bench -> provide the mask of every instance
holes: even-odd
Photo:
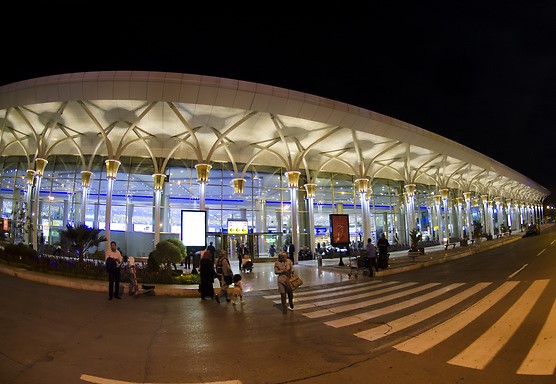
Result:
[[[456,245],[455,241],[454,243],[449,243],[445,244],[445,249],[446,251],[451,244],[452,248],[453,249],[454,249]]]

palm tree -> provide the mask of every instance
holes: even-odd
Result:
[[[101,230],[99,229],[89,227],[84,224],[80,224],[76,228],[67,223],[66,230],[60,231],[60,233],[62,244],[66,245],[70,252],[75,252],[79,257],[79,261],[82,262],[84,258],[84,254],[93,246],[98,247],[99,243],[107,241],[105,235],[100,235]]]
[[[422,237],[418,230],[414,228],[409,232],[410,242],[410,252],[415,252],[419,250],[419,242],[421,241]]]

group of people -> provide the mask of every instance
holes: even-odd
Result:
[[[216,270],[208,251],[203,251],[200,266],[201,281],[199,291],[200,289],[201,299],[212,298],[218,303],[225,299],[228,302],[232,301],[233,306],[238,299],[240,304],[244,304],[243,293],[243,285],[240,274],[234,274],[227,254],[226,250],[222,249],[216,262]],[[278,288],[281,298],[282,313],[287,313],[287,310],[294,310],[294,305],[293,288],[290,282],[290,278],[293,273],[293,265],[286,252],[279,252],[278,257],[274,265],[274,271],[277,276],[277,282]],[[220,287],[220,292],[216,295],[213,284],[215,278],[219,279]],[[228,296],[228,290],[232,283],[234,286],[232,299]]]
[[[377,262],[377,257],[378,257],[383,268],[387,268],[388,258],[388,247],[391,246],[383,232],[377,242],[377,246],[373,245],[371,237],[367,239],[366,252],[366,256],[368,260],[369,275],[374,277],[375,273],[379,271],[379,262]]]
[[[200,271],[201,280],[199,290],[202,301],[206,298],[212,298],[218,303],[220,303],[220,298],[224,299],[228,302],[232,301],[233,306],[239,299],[239,303],[245,304],[243,297],[243,286],[241,274],[234,274],[226,251],[222,249],[219,252],[219,256],[216,262],[216,269],[210,250],[205,250],[201,252]],[[220,292],[216,295],[213,284],[216,277],[219,281],[220,285]],[[228,290],[233,283],[233,298],[228,297]]]
[[[122,299],[120,284],[121,278],[121,272],[122,264],[126,264],[129,269],[130,278],[129,285],[129,291],[132,295],[138,291],[138,286],[135,265],[135,260],[133,256],[123,256],[115,241],[111,241],[110,248],[105,255],[105,263],[109,281],[109,287],[108,292],[110,301],[114,298],[118,299]]]
[[[244,305],[242,276],[233,272],[226,250],[220,249],[218,258],[215,264],[214,255],[216,250],[211,242],[205,250],[201,251],[199,292],[202,300],[206,298],[212,298],[219,304],[222,298],[236,306],[236,301]],[[278,288],[281,298],[281,303],[282,313],[287,313],[287,310],[294,310],[294,305],[293,288],[290,282],[290,279],[293,273],[293,264],[287,253],[283,251],[278,253],[278,257],[274,265],[274,272],[277,277],[277,282]],[[122,255],[115,241],[110,242],[110,249],[106,252],[105,259],[109,280],[109,300],[115,299],[122,299],[120,288],[121,265],[123,261]],[[216,277],[219,281],[220,285],[220,292],[216,294],[213,284]],[[233,283],[233,296],[229,298],[228,289]],[[135,279],[135,289],[137,283]]]

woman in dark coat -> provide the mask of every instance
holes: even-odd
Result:
[[[200,270],[200,283],[199,290],[201,295],[201,299],[207,298],[214,298],[215,294],[214,287],[213,288],[214,279],[217,277],[213,262],[209,251],[204,250],[201,251]]]

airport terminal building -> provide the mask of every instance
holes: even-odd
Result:
[[[336,101],[273,86],[229,79],[177,73],[113,71],[74,73],[26,80],[0,87],[0,142],[1,202],[4,234],[15,241],[56,243],[64,226],[82,224],[102,229],[108,240],[116,240],[126,255],[147,256],[157,242],[169,236],[181,236],[189,224],[183,212],[206,212],[207,240],[234,253],[237,244],[244,243],[255,258],[268,258],[271,244],[280,249],[292,242],[297,250],[335,243],[330,233],[330,215],[347,215],[349,240],[356,244],[385,233],[391,242],[408,243],[409,232],[414,228],[431,241],[499,235],[543,220],[543,201],[550,192],[544,187],[491,158],[432,132],[375,112]]]

